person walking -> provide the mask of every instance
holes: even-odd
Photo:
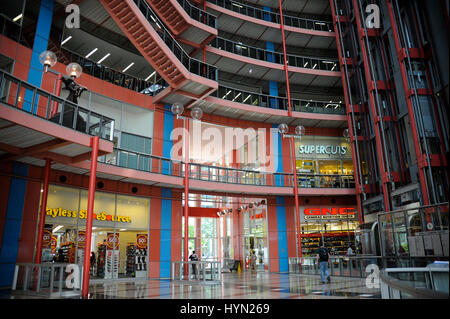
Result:
[[[195,251],[192,251],[192,253],[189,257],[189,260],[193,261],[197,261],[199,260],[197,255]],[[197,266],[194,262],[194,264],[192,264],[192,267],[193,273],[196,279],[197,279]]]
[[[328,268],[328,264],[330,256],[328,249],[321,243],[321,247],[317,250],[317,254],[316,261],[319,266],[320,272],[321,280],[323,284],[328,283],[331,281]]]
[[[257,256],[255,254],[254,250],[251,250],[250,257],[250,268],[252,273],[256,273],[256,262]]]
[[[96,257],[94,252],[91,252],[90,261],[90,265],[91,275],[95,274],[94,273],[94,269],[96,261]]]

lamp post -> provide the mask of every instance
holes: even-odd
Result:
[[[298,246],[298,257],[302,257],[301,235],[300,220],[300,214],[298,196],[298,182],[296,168],[296,164],[295,147],[294,138],[301,138],[305,133],[305,129],[302,125],[298,125],[295,129],[295,135],[288,134],[289,128],[287,124],[283,123],[278,126],[279,133],[285,138],[290,138],[291,154],[292,167],[294,180],[294,195],[296,215],[297,238]]]
[[[189,224],[188,218],[189,212],[188,213],[189,199],[189,118],[181,115],[184,111],[183,105],[179,103],[174,103],[171,108],[172,113],[176,115],[177,119],[182,119],[184,128],[183,133],[185,156],[184,162],[185,167],[184,186],[185,201],[184,210],[184,222],[185,220],[184,229],[184,261],[188,263],[189,248],[188,250]],[[202,109],[198,107],[194,107],[191,111],[191,117],[195,120],[200,120],[203,114]],[[185,271],[186,275],[188,271],[186,266]]]

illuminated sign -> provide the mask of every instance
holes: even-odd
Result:
[[[302,154],[311,154],[316,153],[314,154],[341,155],[345,155],[347,152],[347,147],[345,146],[333,145],[300,145],[299,148],[299,153]]]
[[[304,211],[305,219],[343,219],[352,218],[355,216],[356,212],[355,208],[341,207],[342,208],[333,207],[331,208],[305,208]]]
[[[251,214],[250,219],[260,219],[264,217],[263,214],[264,213],[260,213],[258,214],[252,215]]]
[[[71,210],[64,209],[60,207],[58,208],[49,208],[47,207],[46,211],[46,215],[52,218],[61,217],[73,218],[86,219],[87,217],[87,210],[83,209],[79,211]],[[131,218],[128,216],[116,216],[109,214],[105,212],[102,212],[98,214],[93,213],[93,219],[100,221],[107,221],[127,223],[131,223]]]

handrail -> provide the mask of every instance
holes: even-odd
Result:
[[[283,53],[275,52],[251,46],[244,43],[232,41],[221,37],[217,37],[208,44],[215,48],[236,54],[247,57],[277,64],[284,64]],[[337,59],[322,58],[318,58],[288,54],[287,55],[288,66],[291,66],[301,68],[314,69],[339,72],[340,70],[339,64]]]
[[[165,44],[177,58],[186,68],[190,72],[203,77],[216,81],[218,80],[218,69],[214,66],[190,57],[178,42],[174,38],[163,23],[158,17],[148,3],[144,0],[133,0],[133,1],[149,23],[159,35],[161,39]]]
[[[7,105],[22,111],[66,127],[91,135],[98,136],[103,139],[112,141],[115,121],[110,118],[97,113],[50,93],[16,77],[0,69],[0,101]],[[21,105],[30,105],[30,111],[25,111]],[[31,91],[30,100],[27,97],[26,90]],[[45,103],[45,109],[41,111],[37,109]],[[59,112],[54,115],[52,114],[59,109]],[[8,85],[7,81],[15,86]]]
[[[196,163],[189,163],[189,177],[196,180],[199,180],[232,184],[240,184],[261,186],[284,187],[293,187],[293,173],[276,173],[228,167],[215,166]],[[99,162],[110,165],[177,177],[184,177],[184,162],[167,158],[119,148],[114,148],[113,153],[99,157]],[[352,188],[353,175],[341,175],[311,174],[298,174],[298,182],[300,187],[307,188]],[[314,183],[311,183],[310,179],[314,179]],[[311,184],[307,184],[308,180]]]
[[[90,59],[84,57],[70,50],[61,47],[61,51],[65,53],[70,62],[77,62],[83,68],[83,72],[107,82],[144,94],[154,96],[168,86],[167,82],[161,77],[156,82],[156,79],[159,75],[154,76],[155,81],[146,81],[140,78],[132,76],[97,63]]]
[[[216,29],[217,29],[217,18],[216,16],[197,7],[191,4],[189,1],[185,0],[177,0],[177,1],[180,5],[192,19],[207,25]]]
[[[258,19],[275,23],[280,24],[281,20],[279,13],[264,10],[255,6],[252,6],[238,2],[229,0],[207,0],[207,1],[216,5],[235,12],[251,17]],[[305,29],[315,30],[318,31],[333,32],[333,26],[332,22],[314,19],[301,18],[285,15],[283,15],[284,24],[288,26]]]
[[[393,288],[399,291],[420,299],[449,299],[449,294],[448,294],[430,289],[426,288],[417,288],[408,284],[402,283],[402,280],[396,279],[388,275],[388,269],[383,269],[385,270],[381,270],[379,275],[382,282],[387,286],[389,290]]]
[[[246,91],[222,85],[219,85],[219,89],[210,95],[225,100],[233,102],[250,105],[261,107],[271,108],[284,110],[288,110],[288,98],[275,96]],[[291,106],[293,111],[310,113],[333,114],[346,115],[345,103],[341,101],[337,102],[329,101],[330,102],[291,98]]]

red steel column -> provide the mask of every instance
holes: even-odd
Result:
[[[189,253],[188,246],[188,242],[189,232],[188,234],[189,226],[188,214],[189,198],[189,137],[190,139],[189,132],[189,118],[184,119],[185,123],[185,132],[186,134],[184,142],[185,142],[185,166],[184,189],[185,198],[184,213],[184,218],[185,222],[184,229],[184,261],[188,261]]]
[[[350,101],[349,92],[349,88],[347,84],[346,78],[347,76],[344,66],[346,57],[342,51],[341,43],[340,38],[340,31],[337,26],[337,20],[340,17],[337,15],[333,0],[330,0],[330,5],[332,13],[333,23],[340,62],[341,75],[343,87],[344,97],[345,102],[348,110],[352,110],[353,108]],[[350,144],[352,148],[352,158],[354,165],[354,171],[361,171],[360,167],[361,163],[356,159],[357,146],[355,145],[359,142],[354,137],[353,127],[351,118],[351,114],[347,114],[347,118],[350,140]],[[355,177],[356,191],[357,195],[358,219],[360,224],[364,223],[363,222],[362,216],[363,214],[363,209],[361,197],[362,189],[362,182],[359,178],[359,173],[355,173]]]
[[[424,201],[424,205],[430,205],[429,193],[426,186],[427,182],[423,167],[420,167],[420,163],[422,158],[422,153],[420,145],[420,140],[417,132],[418,132],[416,117],[412,103],[411,99],[411,95],[409,91],[408,76],[404,67],[403,62],[398,54],[401,52],[402,48],[400,41],[396,23],[393,11],[392,2],[388,0],[387,3],[388,10],[394,41],[397,52],[397,55],[400,67],[404,89],[406,95],[406,99],[408,110],[410,117],[411,129],[413,134],[414,148],[415,151],[419,169],[419,177],[423,199]],[[427,218],[429,217],[427,214]]]
[[[87,206],[86,229],[86,240],[84,252],[83,274],[82,295],[83,298],[87,298],[88,294],[89,286],[89,277],[90,261],[91,245],[92,229],[93,219],[94,199],[95,197],[97,161],[98,156],[99,140],[99,136],[95,136],[91,138],[91,143],[92,151],[91,155],[90,174],[89,178],[88,201]]]
[[[296,165],[295,146],[294,139],[295,138],[291,137],[291,155],[293,174],[293,182],[295,202],[295,209],[296,213],[297,225],[298,257],[302,257],[301,236],[300,216],[298,196],[298,181],[296,171]],[[279,0],[281,27],[283,47],[284,62],[284,66],[286,79],[286,83],[288,103],[288,116],[291,117],[292,115],[291,100],[289,78],[287,59],[286,46],[284,27],[283,13],[282,6],[282,2],[283,1]]]
[[[35,261],[36,264],[40,264],[42,257],[42,245],[43,237],[45,222],[47,202],[48,195],[49,181],[51,166],[51,160],[46,159],[45,167],[44,169],[44,173],[43,190],[41,198],[41,203],[39,219],[37,239],[37,243]]]
[[[366,36],[360,33],[365,31],[362,25],[361,25],[363,17],[361,17],[359,11],[359,7],[355,0],[353,0],[353,4],[356,21],[358,32],[358,37],[361,48],[363,60],[366,82],[367,83],[369,92],[368,92],[370,103],[370,107],[372,115],[372,120],[374,128],[376,141],[378,157],[379,166],[381,173],[381,184],[385,207],[386,212],[391,210],[391,203],[389,193],[388,185],[389,179],[387,175],[385,164],[387,165],[389,163],[384,163],[385,154],[384,154],[382,141],[381,138],[380,128],[378,127],[377,120],[383,121],[383,118],[381,114],[377,114],[376,105],[376,100],[375,100],[370,86],[372,82],[371,75],[372,73],[369,67],[368,55],[368,51],[366,51],[371,49],[366,47],[362,37]]]

